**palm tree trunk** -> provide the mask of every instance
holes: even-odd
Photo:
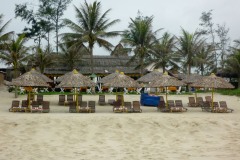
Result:
[[[238,75],[238,89],[240,89],[240,75]]]
[[[18,96],[18,88],[19,87],[15,86],[15,98],[19,97]],[[18,77],[17,76],[17,70],[18,69],[14,68],[14,78]]]
[[[94,73],[93,66],[93,50],[91,46],[89,48],[90,55],[91,65],[91,73],[93,74]]]

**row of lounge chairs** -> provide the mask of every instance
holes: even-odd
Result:
[[[95,108],[95,101],[87,101],[89,102],[85,101],[81,101],[80,103],[79,101],[79,107],[77,110],[76,103],[77,102],[70,102],[69,105],[69,112],[72,113],[78,113],[76,112],[83,113],[95,113],[96,109]]]
[[[39,102],[35,101],[31,101],[30,107],[28,107],[28,100],[22,100],[22,102],[20,106],[20,101],[18,100],[14,100],[12,101],[12,105],[9,109],[9,112],[41,112],[46,113],[50,112],[50,102],[48,101],[43,101],[42,100],[41,105],[40,107]]]
[[[139,107],[141,106],[139,101],[127,102],[123,102],[123,106],[122,103],[121,99],[117,99],[119,100],[113,102],[113,112],[118,113],[126,112],[129,113],[141,113],[142,111],[143,110]]]
[[[184,107],[183,106],[182,100],[167,100],[168,105],[166,109],[166,103],[163,98],[160,98],[160,101],[158,107],[157,107],[159,111],[172,112],[186,112],[188,109]]]

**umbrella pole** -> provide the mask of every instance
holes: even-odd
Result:
[[[214,107],[213,104],[214,92],[214,88],[212,88],[212,103],[211,104],[212,108],[212,112],[214,108],[212,107]]]
[[[76,88],[74,88],[74,91],[76,103],[76,110],[78,113],[78,97],[76,92]]]
[[[166,94],[166,109],[168,109],[168,105],[167,94],[167,86],[166,88],[166,92],[165,90]]]

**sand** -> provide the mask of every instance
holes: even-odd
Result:
[[[68,113],[68,107],[60,106],[57,105],[58,99],[58,95],[44,96],[44,100],[50,101],[51,113],[17,113],[7,112],[11,105],[11,101],[15,99],[13,93],[8,93],[3,85],[0,89],[0,160],[65,160],[88,160],[92,159],[101,160],[137,160],[141,159],[148,160],[163,160],[167,159],[174,160],[178,159],[191,160],[240,160],[240,119],[239,98],[235,96],[226,96],[215,94],[215,101],[226,100],[230,109],[234,109],[234,113],[214,113],[202,112],[200,108],[188,108],[188,112],[180,113],[159,113],[155,107],[146,107],[142,106],[143,113],[113,113],[111,105],[101,106],[96,106],[96,113]],[[186,107],[188,100],[188,95],[169,95],[169,99],[181,99]],[[140,95],[125,95],[125,101],[140,100]],[[98,100],[98,95],[84,95],[82,100]],[[26,99],[26,95],[22,95],[17,98],[19,100]],[[106,99],[113,99],[114,95],[106,95]],[[199,96],[211,95],[210,93],[199,94]]]

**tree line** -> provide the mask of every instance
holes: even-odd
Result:
[[[45,67],[53,65],[57,62],[69,67],[69,70],[73,69],[80,63],[83,55],[90,55],[91,61],[91,71],[93,74],[93,48],[97,45],[104,48],[112,54],[119,56],[128,54],[133,56],[129,62],[138,60],[138,67],[143,75],[143,69],[150,64],[153,64],[154,68],[162,68],[164,71],[170,67],[178,69],[184,73],[189,74],[194,71],[202,75],[206,75],[212,72],[230,72],[238,75],[238,81],[240,81],[240,40],[234,40],[233,46],[230,45],[230,39],[228,35],[229,29],[225,24],[214,24],[212,17],[213,11],[202,12],[199,21],[199,28],[192,33],[182,28],[179,36],[166,32],[161,28],[153,31],[153,16],[144,16],[140,11],[135,18],[130,18],[128,28],[122,31],[110,31],[111,27],[119,22],[119,19],[112,20],[108,18],[111,10],[101,11],[102,6],[101,2],[96,1],[89,3],[85,0],[79,7],[74,6],[76,19],[62,19],[64,12],[72,0],[39,0],[38,10],[33,10],[30,4],[27,3],[15,5],[15,16],[27,22],[27,26],[23,29],[22,33],[16,35],[13,31],[9,32],[5,32],[10,22],[2,23],[3,15],[0,16],[0,60],[6,64],[12,66],[14,70],[14,77],[17,77],[20,69],[25,67],[27,63],[31,62],[33,66],[38,67],[43,74]],[[108,39],[113,38],[118,36],[122,37],[118,45],[114,46]],[[55,49],[51,48],[54,44],[50,44],[50,36],[53,31],[55,34]],[[26,41],[33,40],[36,44],[30,47],[26,47]],[[59,33],[64,26],[71,30],[67,33]],[[46,46],[43,45],[43,41],[47,42]]]

